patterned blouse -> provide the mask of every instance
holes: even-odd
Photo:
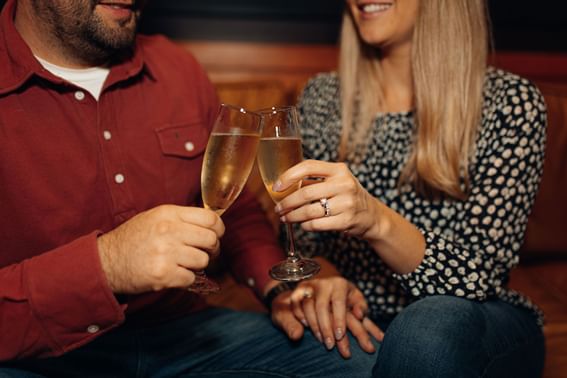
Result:
[[[546,112],[543,98],[537,88],[527,80],[503,71],[489,68],[486,76],[482,120],[477,136],[475,153],[469,167],[471,186],[467,200],[446,199],[430,200],[420,195],[409,185],[398,187],[398,179],[410,153],[415,126],[412,112],[377,114],[364,155],[346,162],[352,172],[369,193],[416,225],[426,239],[425,258],[414,271],[403,275],[393,273],[366,241],[337,232],[310,233],[297,231],[298,247],[307,256],[321,255],[333,262],[345,277],[355,283],[367,298],[372,317],[391,318],[411,302],[430,295],[450,295],[481,301],[494,298],[531,309],[543,325],[543,315],[527,298],[507,287],[510,269],[517,265],[528,217],[536,194],[542,173],[545,144]],[[305,159],[336,161],[341,128],[339,82],[336,73],[319,74],[309,81],[299,101]]]

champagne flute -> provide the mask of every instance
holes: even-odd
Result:
[[[263,128],[258,150],[258,166],[265,186],[272,199],[277,203],[287,196],[300,188],[301,181],[280,192],[273,191],[272,186],[281,174],[294,165],[302,161],[303,157],[296,107],[290,106],[288,107],[274,107],[259,111],[263,120]],[[270,271],[270,276],[276,280],[285,281],[298,281],[311,277],[319,272],[320,268],[318,263],[310,259],[302,258],[296,247],[291,223],[286,223],[287,241],[288,239],[287,259],[273,266]]]
[[[249,112],[242,108],[226,104],[222,104],[210,135],[204,157],[201,175],[201,190],[204,207],[215,211],[220,217],[235,200],[242,190],[250,174],[255,159],[261,131],[261,116],[253,112]],[[204,294],[217,292],[221,289],[218,284],[207,278],[204,271],[197,271],[195,281],[188,290]]]

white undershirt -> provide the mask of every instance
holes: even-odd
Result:
[[[96,67],[81,69],[74,69],[62,67],[55,65],[36,56],[36,58],[42,66],[53,74],[70,82],[87,91],[98,101],[101,90],[110,70],[109,68],[101,67]]]

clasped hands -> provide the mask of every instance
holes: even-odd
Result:
[[[317,278],[301,282],[293,291],[284,292],[275,297],[272,303],[272,322],[279,327],[293,340],[298,340],[303,337],[305,328],[309,328],[312,334],[329,350],[336,346],[342,357],[347,358],[351,356],[349,339],[346,335],[347,330],[355,337],[361,349],[368,353],[372,353],[376,350],[370,338],[373,337],[380,342],[384,335],[380,328],[367,317],[368,307],[363,294],[350,282],[339,276],[323,278]]]

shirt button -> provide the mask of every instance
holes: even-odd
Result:
[[[87,328],[87,332],[91,334],[93,334],[99,332],[100,328],[98,325],[96,325],[92,324],[94,325],[89,325]]]
[[[85,95],[83,91],[76,91],[74,95],[74,97],[77,99],[75,100],[82,101],[85,97]]]
[[[110,131],[106,130],[104,131],[103,132],[103,136],[105,140],[110,140],[112,136]]]
[[[252,278],[248,278],[247,281],[248,286],[253,287],[255,286],[255,280]]]
[[[195,148],[193,143],[189,141],[185,143],[185,149],[190,152],[194,150],[194,148]]]
[[[118,184],[122,184],[125,180],[125,178],[123,174],[116,174],[114,178],[115,182]]]

